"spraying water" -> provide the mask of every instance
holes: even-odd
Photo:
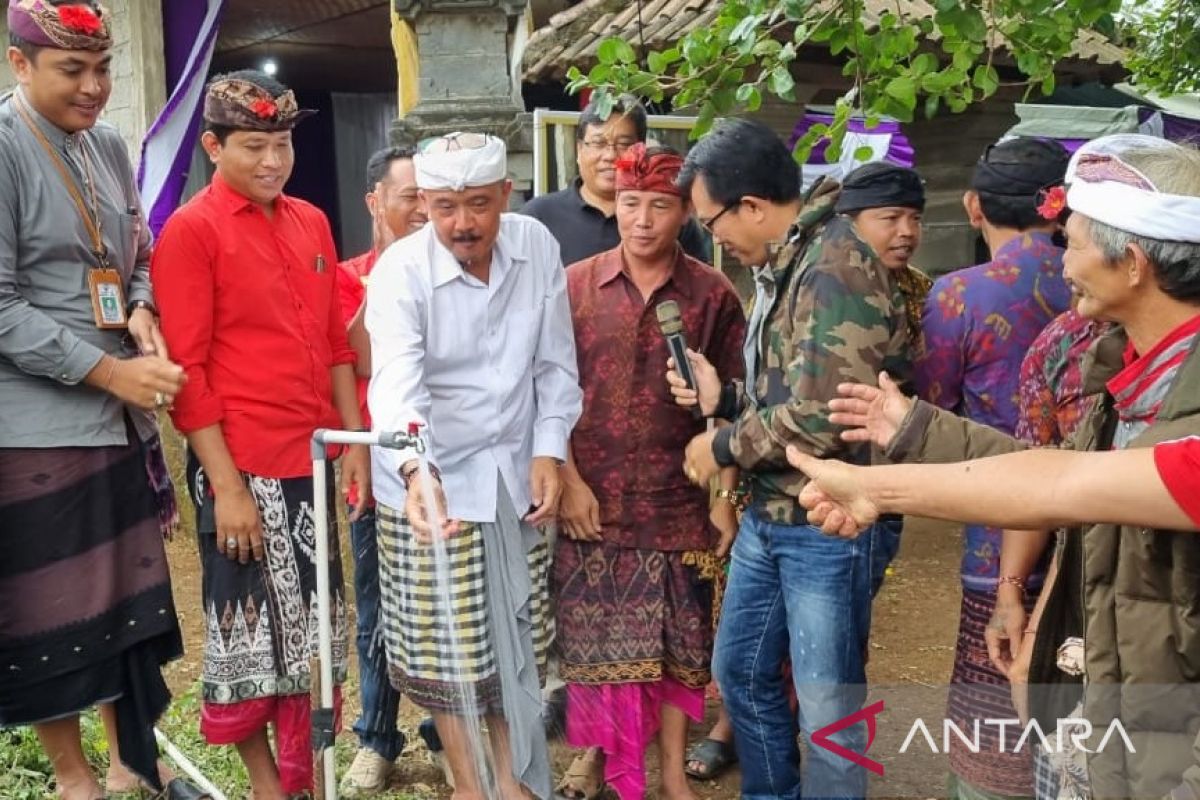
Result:
[[[479,713],[474,701],[475,693],[474,686],[463,674],[457,655],[461,651],[452,600],[452,578],[445,540],[442,533],[446,522],[438,506],[435,485],[426,456],[423,452],[418,454],[418,478],[432,536],[431,548],[434,556],[437,605],[437,615],[446,626],[446,637],[455,665],[455,683],[460,699],[458,712],[467,741],[468,750],[482,796],[495,799],[499,796],[490,770],[488,757],[490,749],[486,746]]]

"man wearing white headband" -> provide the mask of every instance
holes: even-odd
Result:
[[[551,793],[539,684],[552,624],[547,601],[548,549],[541,527],[555,518],[560,492],[559,465],[566,459],[568,438],[581,410],[571,315],[557,241],[537,219],[504,213],[511,190],[502,140],[478,134],[452,134],[427,142],[414,157],[416,180],[432,224],[391,246],[378,261],[368,288],[366,319],[373,359],[368,400],[376,429],[405,431],[413,422],[425,427],[433,492],[422,490],[419,452],[377,450],[374,466],[379,543],[381,606],[390,677],[395,687],[432,713],[453,774],[456,798],[521,797],[521,784],[540,799]],[[488,787],[468,734],[477,715],[486,715],[497,787]],[[435,561],[443,548],[452,579],[448,600],[437,595]]]
[[[1195,621],[1200,602],[1200,537],[1175,531],[1101,522],[1080,526],[1059,539],[1052,570],[1009,678],[1016,684],[1028,680],[1030,709],[1045,731],[1054,728],[1056,717],[1085,716],[1095,732],[1083,741],[1093,797],[1200,797],[1200,750],[1196,718],[1200,688],[1200,630]],[[1095,342],[1085,363],[1084,391],[1098,400],[1078,428],[1073,450],[1145,449],[1200,433],[1200,151],[1147,136],[1108,136],[1082,147],[1069,166],[1067,202],[1074,212],[1065,227],[1069,240],[1063,271],[1077,298],[1080,314],[1119,323]],[[950,462],[1021,449],[1020,442],[924,403],[903,398],[891,380],[881,379],[881,389],[858,384],[846,389],[847,398],[831,401],[831,423],[852,427],[842,435],[849,441],[874,441],[893,461]],[[832,529],[829,512],[847,513],[861,498],[840,491],[836,501],[814,489],[804,501]],[[1104,748],[1097,747],[1116,716],[1134,747],[1110,739]],[[1087,790],[1064,768],[1059,795]],[[820,465],[799,459],[801,468],[820,469]],[[1063,645],[1086,636],[1086,647]],[[1083,709],[1071,710],[1082,697]]]

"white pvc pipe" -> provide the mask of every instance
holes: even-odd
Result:
[[[326,474],[326,460],[322,449],[321,458],[313,458],[313,480],[317,574],[319,652],[320,678],[320,698],[322,709],[334,709],[334,700],[331,609],[329,562],[328,504]],[[322,750],[325,800],[337,800],[337,785],[335,771],[335,749],[332,745]],[[314,446],[313,455],[318,454]]]
[[[228,800],[227,796],[223,793],[203,775],[195,765],[156,727],[153,733],[166,754],[184,774],[202,790],[216,800]]]

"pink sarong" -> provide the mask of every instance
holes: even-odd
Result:
[[[592,685],[576,683],[567,683],[567,743],[576,748],[600,747],[605,753],[605,780],[622,800],[640,800],[645,796],[646,782],[644,763],[645,750],[661,728],[661,705],[668,704],[679,709],[694,722],[702,722],[704,715],[704,688],[688,688],[668,675],[655,682]]]

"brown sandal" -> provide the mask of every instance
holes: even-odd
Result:
[[[581,753],[574,759],[555,789],[556,793],[570,800],[595,800],[603,791],[605,787],[602,762],[597,757],[597,753],[603,753],[599,748],[591,748]]]

